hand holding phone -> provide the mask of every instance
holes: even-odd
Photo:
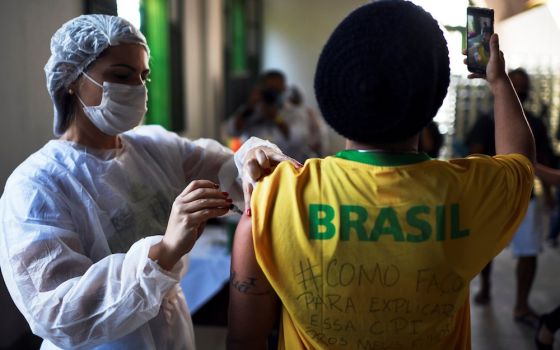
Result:
[[[494,32],[494,12],[492,9],[473,7],[467,7],[467,67],[470,72],[486,75],[486,69],[490,56],[490,38]]]

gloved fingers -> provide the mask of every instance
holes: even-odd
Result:
[[[269,147],[261,146],[253,149],[248,153],[245,159],[243,166],[243,170],[244,176],[247,176],[253,183],[260,179],[263,176],[272,172],[271,162],[267,154],[272,151]]]
[[[300,168],[304,166],[298,161],[282,153],[273,152],[273,153],[268,155],[269,159],[272,161],[271,163],[273,167],[274,167],[280,163],[280,162],[287,161],[291,162],[296,168]]]
[[[250,204],[251,206],[251,198],[253,190],[253,185],[251,182],[245,181],[243,183],[244,204],[245,209],[245,213],[247,216],[251,216],[251,209]]]
[[[243,179],[244,183],[246,181],[254,183],[264,175],[263,170],[256,157],[254,157],[245,162],[243,171],[244,173],[244,177]]]
[[[256,155],[262,169],[264,169],[264,173],[260,175],[264,176],[270,174],[272,171],[280,162],[287,161],[291,162],[296,168],[300,168],[304,166],[301,163],[294,159],[276,150],[269,147],[263,146],[259,146],[256,151]],[[256,181],[261,178],[252,178]],[[264,157],[266,157],[266,162],[264,161]]]
[[[195,190],[200,188],[217,189],[219,188],[219,185],[211,181],[207,180],[194,180],[189,183],[179,196],[183,196]]]
[[[255,153],[256,158],[261,171],[260,170],[261,174],[270,174],[271,172],[271,163],[267,154],[263,149],[264,148],[258,148]],[[253,178],[253,180],[258,180],[254,178]]]

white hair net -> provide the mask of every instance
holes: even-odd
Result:
[[[120,17],[104,15],[82,15],[67,22],[55,32],[51,40],[51,55],[45,67],[47,82],[47,88],[54,105],[54,120],[53,131],[56,136],[60,136],[67,129],[68,108],[63,106],[68,87],[106,48],[124,43],[135,43],[143,45],[149,54],[149,49],[144,35],[129,22]]]

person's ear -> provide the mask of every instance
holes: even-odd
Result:
[[[78,80],[81,78],[79,78],[77,79],[69,85],[67,92],[71,95],[75,95],[78,91]]]

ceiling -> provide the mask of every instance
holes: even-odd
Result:
[[[493,8],[495,13],[495,20],[498,22],[528,10],[555,0],[471,0],[476,6]]]

